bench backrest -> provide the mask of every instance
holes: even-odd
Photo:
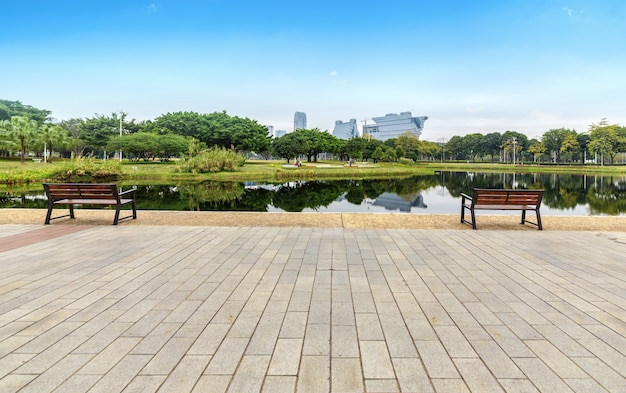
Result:
[[[118,190],[116,184],[100,184],[78,183],[64,183],[48,184],[44,183],[43,185],[47,196],[49,200],[74,199],[110,199],[119,200]]]
[[[541,203],[544,191],[545,190],[521,190],[499,189],[479,189],[475,188],[473,191],[473,196],[472,201],[473,205],[529,205],[539,207]]]

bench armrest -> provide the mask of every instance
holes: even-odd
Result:
[[[462,200],[462,204],[466,199],[471,201],[472,199],[472,197],[464,193],[461,193]]]
[[[118,194],[120,197],[127,194],[133,193],[133,194],[137,191],[137,187],[136,186],[132,186],[134,187],[130,189],[119,193]],[[134,198],[134,195],[133,196]]]

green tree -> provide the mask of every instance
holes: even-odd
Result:
[[[400,146],[404,151],[406,156],[412,155],[411,153],[415,154],[419,154],[420,150],[420,141],[418,137],[413,133],[408,131],[403,133],[396,138],[395,145],[394,147]]]
[[[482,143],[483,139],[483,135],[479,133],[473,133],[467,135],[463,137],[463,149],[466,157],[470,158],[475,161],[477,158],[482,156],[485,152],[485,150],[481,143]]]
[[[288,164],[291,158],[295,158],[308,152],[308,142],[304,136],[301,133],[291,132],[273,140],[272,147],[273,154],[279,157],[286,159]]]
[[[437,143],[428,141],[421,141],[420,148],[420,154],[421,154],[431,160],[433,160],[441,154],[441,147],[442,146]]]
[[[547,148],[541,142],[536,140],[537,139],[533,139],[530,143],[528,150],[528,152],[532,154],[533,156],[533,161],[536,162],[538,158],[541,163],[541,156],[543,156],[547,150]]]
[[[126,121],[127,113],[112,113],[111,116],[100,115],[98,114],[91,118],[87,118],[80,126],[80,131],[81,139],[86,145],[85,150],[90,151],[92,155],[104,150],[107,146],[109,140],[120,135],[120,127],[122,135],[127,135],[139,131],[140,127],[134,120]]]
[[[521,161],[523,157],[522,152],[527,151],[528,145],[528,139],[526,135],[515,131],[506,131],[502,136],[502,140],[503,142],[501,146],[504,151],[505,155],[510,154],[511,162],[513,162],[513,152],[515,152],[515,162]]]
[[[562,150],[561,149],[563,142],[567,135],[571,134],[571,130],[563,128],[556,129],[552,129],[544,133],[542,137],[542,142],[546,149],[554,155],[556,163],[560,163]]]
[[[69,139],[68,143],[72,153],[73,157],[81,157],[87,148],[87,144],[82,137],[83,128],[84,120],[80,118],[71,118],[69,119],[61,121],[57,124],[68,132]]]
[[[60,148],[68,143],[69,137],[67,131],[59,125],[49,124],[45,123],[39,128],[38,137],[40,143],[43,144],[44,150],[44,154],[46,153],[45,150],[47,150],[49,154],[47,160],[47,162],[51,163],[53,159],[54,148],[56,147]]]
[[[138,132],[132,134],[114,137],[110,139],[106,146],[107,150],[113,151],[114,150],[121,150],[125,153],[127,157],[131,157],[135,160],[143,159],[147,160],[154,157],[156,155],[158,134],[156,134],[145,132]]]
[[[445,148],[447,152],[448,150],[451,159],[455,160],[460,159],[464,159],[465,157],[464,155],[463,138],[459,136],[454,136],[446,143]]]
[[[6,138],[10,138],[18,141],[20,148],[20,160],[23,165],[25,161],[26,149],[28,143],[34,140],[36,131],[38,128],[38,123],[34,120],[32,120],[24,116],[12,116],[10,120],[2,120],[2,127],[1,127]]]
[[[35,108],[29,105],[25,105],[18,101],[0,100],[0,120],[10,120],[14,116],[23,116],[35,121],[40,124],[48,120],[51,113],[51,111],[42,109]]]
[[[484,136],[482,140],[483,149],[486,153],[490,155],[491,159],[491,162],[493,162],[495,157],[499,157],[500,147],[502,144],[502,135],[497,132],[492,132],[494,133],[489,133]]]
[[[385,146],[383,142],[379,140],[373,139],[367,139],[363,151],[363,159],[367,160],[369,159],[373,159],[373,154],[375,150],[379,147]],[[346,160],[350,157],[345,157]],[[402,155],[405,156],[406,153]]]
[[[174,156],[180,156],[189,150],[190,143],[190,139],[184,137],[180,135],[170,134],[166,134],[162,135],[159,135],[156,141],[155,153],[158,158],[162,161],[169,161],[170,158]]]
[[[304,153],[307,157],[307,162],[315,161],[316,162],[320,153],[335,150],[335,147],[337,138],[331,134],[325,131],[321,131],[316,128],[312,129],[298,129],[292,133],[301,135],[307,142],[307,151]]]
[[[238,150],[243,151],[265,152],[271,148],[272,141],[267,128],[248,118],[243,118],[228,115],[225,111],[208,114],[200,114],[193,112],[180,112],[170,113],[160,116],[148,125],[150,129],[160,133],[171,132],[175,134],[196,138],[209,146],[216,146],[228,148],[233,147]]]
[[[363,152],[367,144],[367,140],[360,137],[356,137],[349,140],[348,141],[345,146],[346,153],[349,159],[361,159],[363,156]]]
[[[591,153],[601,155],[602,163],[604,163],[604,156],[610,157],[611,163],[617,151],[619,142],[618,125],[614,124],[610,125],[606,119],[602,119],[599,124],[593,124],[590,126],[588,147]]]
[[[561,145],[560,152],[562,154],[567,154],[572,155],[580,151],[580,146],[576,137],[576,132],[569,132],[565,137]]]

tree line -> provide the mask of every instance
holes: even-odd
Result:
[[[626,152],[626,127],[615,124],[610,124],[605,118],[598,123],[591,124],[588,131],[579,133],[571,129],[561,128],[548,130],[538,139],[530,139],[524,134],[513,131],[507,131],[502,134],[497,132],[485,134],[475,133],[462,136],[454,136],[442,146],[442,154],[448,154],[448,158],[452,160],[461,160],[501,162],[520,162],[555,163],[573,162],[582,163],[588,160],[593,160],[599,163],[614,163],[617,154]]]
[[[18,152],[22,162],[29,152],[41,157],[47,151],[50,158],[54,152],[60,157],[113,157],[121,151],[126,158],[167,160],[171,157],[214,147],[230,149],[241,152],[253,152],[263,158],[302,159],[317,161],[322,153],[329,153],[334,158],[345,160],[395,161],[450,160],[500,162],[536,162],[541,163],[584,162],[592,158],[603,163],[614,163],[617,154],[626,152],[626,127],[610,123],[605,119],[590,126],[588,131],[580,133],[564,128],[547,130],[539,139],[530,139],[524,134],[514,131],[469,134],[464,136],[454,136],[446,142],[433,142],[421,140],[409,131],[396,138],[380,141],[367,135],[346,140],[337,138],[328,132],[317,129],[301,129],[273,139],[268,134],[268,129],[255,120],[228,115],[225,111],[206,114],[191,112],[177,112],[164,114],[152,120],[138,122],[122,112],[105,115],[97,114],[88,118],[73,118],[55,123],[51,122],[50,111],[35,108],[17,101],[0,100],[0,155],[10,156]]]

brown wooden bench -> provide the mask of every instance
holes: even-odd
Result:
[[[540,211],[540,207],[544,190],[521,190],[499,189],[482,189],[474,188],[472,197],[466,194],[461,194],[462,198],[461,205],[461,223],[466,223],[471,225],[473,229],[477,229],[475,217],[475,210],[522,210],[521,224],[528,223],[537,226],[538,230],[543,230],[542,225]],[[534,211],[536,216],[537,223],[526,220],[526,211]],[[467,209],[470,213],[471,221],[465,220],[465,213]]]
[[[129,218],[136,219],[137,215],[136,213],[135,188],[122,192],[118,192],[117,184],[63,183],[51,184],[43,183],[48,202],[48,207],[45,224],[49,224],[51,220],[66,217],[75,218],[74,211],[74,205],[106,205],[115,206],[116,210],[113,225],[117,225],[118,221]],[[69,214],[59,216],[52,218],[52,210],[57,205],[69,205]],[[127,204],[131,204],[132,208],[132,215],[119,218],[121,206]]]

